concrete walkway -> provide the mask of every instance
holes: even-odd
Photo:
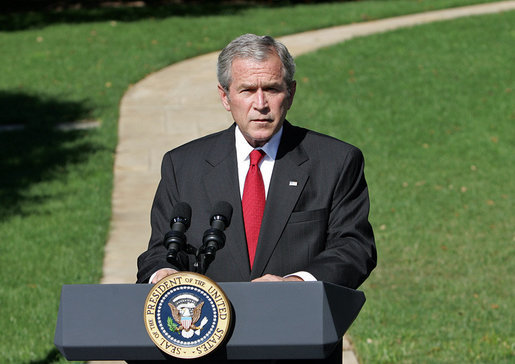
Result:
[[[110,235],[105,250],[103,283],[134,283],[136,279],[136,258],[146,249],[150,232],[149,216],[152,201],[160,176],[160,166],[162,157],[165,152],[188,141],[225,128],[232,123],[230,116],[220,104],[217,88],[216,71],[217,52],[178,63],[150,75],[130,88],[120,103],[119,138],[114,167],[114,188],[112,202],[112,217]],[[467,16],[500,12],[515,9],[515,0],[422,13],[301,33],[280,38],[294,56],[300,55],[356,37],[432,22]],[[344,362],[350,364],[358,363],[350,344],[346,340]]]

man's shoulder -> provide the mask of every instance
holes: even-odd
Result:
[[[333,153],[341,154],[340,153],[362,154],[359,148],[347,142],[336,137],[313,130],[297,126],[291,126],[292,135],[293,133],[296,139],[300,140],[300,144],[306,149],[317,151],[322,154]]]

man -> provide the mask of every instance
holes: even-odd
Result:
[[[356,289],[368,276],[376,264],[376,253],[372,230],[368,221],[369,199],[364,174],[363,156],[357,148],[331,137],[293,126],[284,119],[291,106],[296,90],[294,61],[285,46],[270,37],[247,34],[236,39],[224,48],[218,59],[218,89],[223,106],[231,113],[235,123],[228,129],[188,143],[169,152],[163,158],[162,177],[155,196],[151,216],[152,233],[148,250],[138,258],[138,282],[154,283],[179,269],[167,262],[163,238],[170,229],[173,206],[179,202],[188,202],[192,207],[191,226],[186,234],[190,245],[200,246],[203,233],[208,227],[212,206],[219,201],[228,201],[234,209],[231,225],[225,230],[226,244],[205,274],[216,281],[283,281],[322,280]],[[181,253],[179,259],[186,268],[193,271],[193,258]]]

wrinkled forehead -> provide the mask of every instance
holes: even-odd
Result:
[[[285,69],[279,57],[275,54],[263,59],[256,59],[253,57],[238,57],[233,60],[231,66],[231,77],[229,87],[235,81],[239,83],[243,82],[253,84],[259,82],[276,83],[285,84]]]

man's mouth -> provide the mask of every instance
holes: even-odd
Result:
[[[272,120],[273,119],[268,119],[269,118],[265,119],[251,119],[251,121],[256,122],[271,122]]]

